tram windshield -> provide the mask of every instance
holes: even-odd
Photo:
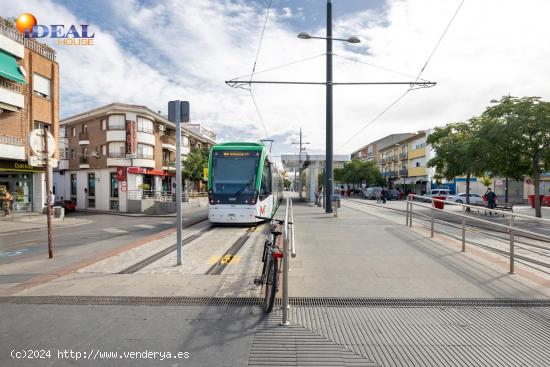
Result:
[[[251,194],[255,191],[255,181],[259,162],[260,152],[252,151],[215,151],[212,163],[212,188],[214,194],[228,194],[232,195]]]

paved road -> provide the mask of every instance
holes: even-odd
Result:
[[[129,235],[145,236],[174,227],[175,218],[169,217],[134,217],[115,215],[77,212],[69,215],[73,218],[85,219],[91,221],[91,223],[75,226],[55,228],[53,232],[54,248],[57,251],[77,246],[81,246],[100,241],[122,237]],[[24,258],[37,257],[43,257],[47,252],[47,229],[37,229],[12,233],[0,234],[0,265]],[[206,215],[206,208],[190,210],[190,215],[184,215],[184,217],[199,215]]]

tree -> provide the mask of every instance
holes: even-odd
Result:
[[[283,182],[284,187],[287,191],[289,189],[291,185],[291,181],[289,179],[285,178],[284,177]]]
[[[203,174],[204,168],[208,167],[208,156],[209,152],[207,148],[202,150],[192,150],[186,158],[182,165],[182,179],[195,182],[203,180]]]
[[[349,185],[356,184],[360,184],[364,181],[366,181],[368,185],[373,186],[381,185],[384,181],[376,164],[374,161],[363,161],[355,159],[345,163],[343,168],[338,168],[334,170],[334,178],[336,182],[345,183]]]
[[[479,139],[480,119],[475,117],[466,122],[450,123],[443,127],[437,127],[432,134],[429,135],[427,143],[431,145],[437,155],[428,162],[428,167],[435,167],[438,174],[450,180],[458,176],[466,176],[466,203],[469,204],[470,184],[471,177],[477,177],[483,175],[487,168],[487,163],[484,159],[485,147]]]
[[[485,125],[492,128],[490,136],[495,139],[489,142],[492,149],[491,156],[497,172],[518,179],[524,175],[532,176],[534,187],[536,217],[542,217],[540,198],[540,177],[542,172],[550,170],[550,102],[543,101],[538,97],[527,97],[519,98],[507,96],[501,99],[499,104],[488,108],[482,115]]]

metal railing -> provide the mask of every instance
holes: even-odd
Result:
[[[290,266],[289,259],[289,255],[294,258],[296,255],[296,249],[294,239],[294,229],[293,208],[292,199],[289,197],[286,198],[286,205],[284,226],[283,235],[283,277],[282,300],[282,319],[281,326],[288,326],[290,323],[288,319],[289,300],[288,293],[288,281]]]
[[[17,30],[13,28],[9,27],[4,24],[0,24],[0,33],[23,45],[27,48],[32,50],[53,61],[55,61],[55,50],[46,45],[36,41],[31,38],[25,38],[24,35]]]
[[[24,89],[23,85],[9,80],[4,78],[0,78],[0,87],[4,89],[6,89],[19,94],[24,94]]]
[[[89,135],[87,131],[83,132],[79,132],[79,140],[81,141],[83,140],[88,141],[89,139]]]
[[[463,204],[439,199],[423,197],[418,195],[411,194],[407,196],[406,209],[406,226],[412,227],[413,215],[420,217],[428,218],[430,222],[430,236],[434,237],[436,219],[433,214],[440,211],[460,218],[460,223],[459,227],[461,231],[460,239],[462,246],[461,251],[466,252],[466,234],[467,230],[466,219],[471,220],[486,225],[490,225],[502,230],[508,234],[509,248],[508,254],[509,262],[509,272],[514,274],[515,260],[515,235],[523,234],[546,242],[550,242],[550,236],[540,233],[521,228],[517,224],[516,218],[528,219],[530,221],[534,221],[541,226],[546,225],[550,225],[550,220],[511,212],[497,209],[485,208],[489,212],[509,216],[509,220],[508,224],[503,224],[479,218],[465,214],[467,210],[481,208],[477,205]],[[457,212],[435,207],[436,203],[451,205],[461,207],[461,211]],[[430,209],[430,216],[419,212],[414,212],[414,206]],[[431,202],[431,205],[423,202],[413,201],[416,199],[423,201],[427,200]],[[439,231],[452,237],[457,237],[449,233]],[[496,252],[502,255],[504,252]],[[481,233],[477,230],[477,234]],[[550,250],[548,246],[547,250]]]
[[[175,194],[170,191],[154,190],[127,190],[127,199],[131,200],[154,199],[155,201],[168,202],[176,202]],[[188,202],[192,198],[198,198],[207,197],[209,193],[205,192],[186,191],[182,193],[182,202]]]
[[[11,145],[21,146],[23,145],[22,140],[21,138],[17,137],[10,136],[6,135],[0,135],[0,143]]]

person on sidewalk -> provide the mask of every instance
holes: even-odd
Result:
[[[50,205],[50,215],[53,215],[54,211],[53,212],[53,208],[55,201],[55,194],[52,193],[52,191],[49,191],[48,196],[48,201]]]
[[[489,188],[488,187],[486,194],[488,204],[488,208],[491,209],[495,209],[496,207],[496,199],[497,197],[495,193]],[[489,215],[493,215],[492,214],[491,210],[489,210]]]
[[[8,191],[4,190],[2,190],[3,198],[3,204],[4,216],[7,216],[11,214],[11,206],[13,201],[13,197]]]
[[[383,188],[382,189],[380,195],[382,202],[382,203],[386,204],[388,192],[385,187]]]

